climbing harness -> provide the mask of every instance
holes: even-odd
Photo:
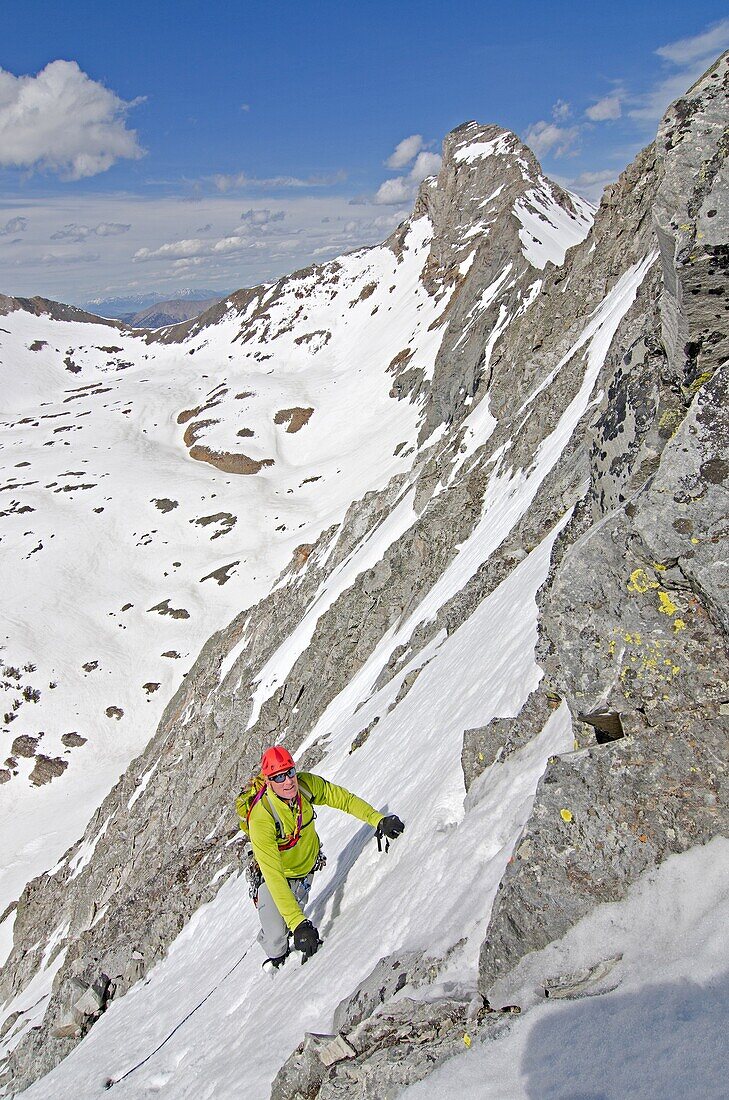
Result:
[[[251,853],[250,857],[246,866],[245,874],[249,889],[249,895],[257,909],[258,903],[258,893],[264,879],[261,869],[254,855]],[[315,862],[307,874],[301,878],[308,878],[318,871],[322,870],[326,865],[327,859],[322,848],[320,846]],[[295,881],[291,879],[287,881]]]

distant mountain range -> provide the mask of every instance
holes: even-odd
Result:
[[[171,294],[151,293],[92,299],[81,307],[96,315],[118,319],[133,326],[158,327],[193,317],[213,303],[226,296],[227,292],[202,288],[183,288]],[[158,321],[151,319],[138,320],[138,316],[153,306],[163,306],[160,312],[165,314],[165,319]]]

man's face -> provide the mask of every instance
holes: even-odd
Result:
[[[267,778],[273,792],[280,798],[286,800],[294,798],[298,791],[298,779],[294,768],[275,776]]]

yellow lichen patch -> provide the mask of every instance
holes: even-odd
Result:
[[[686,624],[685,621],[679,618],[675,618],[673,624],[673,629],[675,633],[678,633],[686,628]]]
[[[652,589],[658,588],[659,584],[655,581],[650,579],[644,568],[637,568],[631,573],[629,582],[627,586],[629,591],[643,594]]]
[[[653,569],[659,572],[666,571],[667,567],[666,565],[657,562],[653,562],[652,565]]]
[[[690,541],[694,545],[698,545],[700,540],[696,537],[692,537]]]
[[[671,599],[665,591],[660,590],[658,593],[659,603],[659,611],[664,614],[669,615],[673,615],[678,611],[678,607]]]
[[[705,371],[695,379],[689,387],[682,387],[685,393],[693,394],[697,393],[702,386],[711,379],[713,375],[713,371]]]
[[[573,820],[573,815],[571,811],[566,808],[560,809],[560,816],[564,822],[569,823]]]
[[[666,433],[674,434],[682,419],[682,413],[675,409],[671,409],[664,412],[659,419],[659,429]]]

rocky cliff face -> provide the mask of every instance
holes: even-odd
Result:
[[[118,1001],[165,953],[192,914],[241,873],[232,802],[266,744],[284,738],[306,766],[333,759],[393,768],[392,731],[424,720],[428,679],[448,645],[469,630],[479,646],[478,612],[510,597],[541,560],[552,560],[539,596],[538,675],[506,665],[499,674],[509,686],[481,726],[433,698],[440,714],[429,739],[458,734],[469,795],[459,812],[465,829],[483,813],[485,782],[527,757],[536,777],[482,873],[502,878],[480,955],[479,991],[488,998],[524,955],[556,939],[598,901],[618,898],[644,869],[726,828],[726,564],[726,310],[724,295],[727,246],[726,149],[727,58],[723,58],[666,116],[657,139],[607,192],[588,239],[589,210],[543,178],[531,153],[506,132],[470,123],[448,135],[440,177],[423,185],[411,220],[386,242],[399,265],[421,232],[429,244],[416,290],[433,319],[391,361],[392,399],[416,403],[419,419],[413,466],[352,505],[342,521],[300,552],[267,597],[210,639],[165,713],[156,736],[95,813],[85,835],[52,872],[33,881],[18,902],[14,948],[0,979],[0,997],[10,1002],[53,966],[55,978],[41,1018],[23,1009],[4,1023],[5,1089],[19,1090],[63,1060],[111,1001]],[[426,959],[427,937],[411,953],[388,956],[335,1013],[335,1030],[346,1036],[351,1052],[324,1060],[310,1044],[293,1056],[276,1079],[275,1097],[389,1096],[455,1051],[465,1025],[496,1038],[505,1025],[475,1005],[423,997],[468,936],[452,913],[451,937],[438,959]],[[329,264],[233,298],[241,320],[235,339],[272,329],[272,304],[330,293],[339,273]],[[225,303],[199,319],[155,336],[159,343],[197,338],[222,319]],[[486,672],[463,663],[453,694],[476,695]],[[433,881],[458,893],[458,869],[448,861]],[[420,779],[428,791],[443,778],[435,755]],[[421,990],[417,1006],[398,998],[405,986]],[[416,803],[412,813],[412,838],[419,837]],[[422,821],[423,842],[434,826]]]

